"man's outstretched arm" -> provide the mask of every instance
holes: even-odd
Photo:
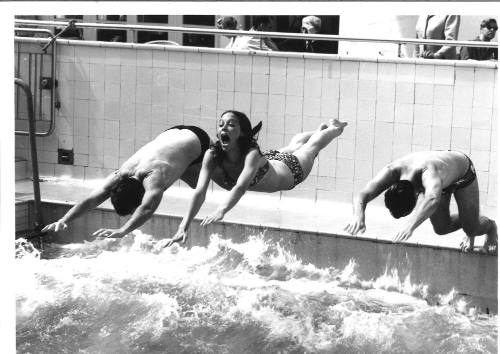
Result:
[[[441,199],[442,187],[442,182],[434,167],[435,166],[428,166],[426,170],[422,174],[422,185],[424,189],[424,194],[421,200],[417,204],[413,213],[411,214],[405,227],[395,236],[394,241],[403,241],[408,239],[411,237],[414,230],[427,219],[434,214],[438,207]]]
[[[85,198],[73,206],[62,218],[57,221],[45,226],[42,230],[42,232],[53,231],[57,232],[66,229],[68,223],[95,208],[103,202],[110,196],[111,188],[118,178],[118,174],[115,172],[107,177],[103,185],[95,189]]]
[[[367,184],[359,194],[355,195],[353,202],[353,217],[351,222],[345,227],[345,231],[355,236],[359,232],[363,233],[366,229],[365,220],[365,213],[366,205],[399,179],[399,176],[396,176],[393,169],[388,164]]]

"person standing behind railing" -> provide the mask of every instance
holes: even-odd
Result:
[[[327,41],[306,40],[300,39],[295,39],[291,38],[293,39],[288,39],[281,42],[279,46],[280,50],[285,51],[299,52],[320,53],[334,53],[334,49],[333,42]],[[307,16],[303,18],[302,17],[301,34],[319,34],[321,31],[322,23],[320,18],[316,16]]]
[[[416,39],[457,40],[460,23],[460,16],[456,15],[425,15],[419,17],[416,26]],[[457,55],[455,47],[451,46],[429,45],[420,44],[415,47],[415,57],[419,58],[434,59],[456,59]]]
[[[460,60],[498,60],[498,48],[474,47],[462,47],[460,50]],[[490,42],[495,36],[498,29],[497,22],[494,18],[489,18],[483,20],[480,25],[480,34],[472,41],[477,41]]]
[[[217,29],[226,30],[237,30],[238,24],[237,20],[234,17],[230,16],[222,16],[224,17],[219,17],[216,22],[216,27]],[[227,44],[225,48],[228,49],[232,48],[235,42],[238,38],[237,36],[233,35],[228,35],[224,37],[226,37],[229,39],[229,43]]]
[[[239,37],[235,40],[231,48],[233,49],[246,50],[278,51],[279,50],[277,46],[270,38],[264,37],[252,36],[247,35]],[[268,16],[257,16],[253,18],[253,25],[249,31],[271,31],[271,18]]]

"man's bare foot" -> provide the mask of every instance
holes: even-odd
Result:
[[[460,248],[462,252],[470,252],[473,250],[474,246],[474,237],[472,237],[464,236],[464,237],[460,244]]]
[[[489,231],[486,235],[486,239],[482,248],[481,247],[481,251],[488,254],[489,253],[495,253],[497,252],[498,244],[498,239],[497,226],[495,222],[496,221],[490,220],[492,224]]]

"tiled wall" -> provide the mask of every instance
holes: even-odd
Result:
[[[407,60],[403,61],[373,60],[353,57],[286,55],[282,53],[227,53],[222,50],[183,48],[159,50],[137,46],[129,48],[84,46],[72,41],[72,45],[59,45],[58,66],[59,94],[62,107],[57,111],[56,135],[38,140],[41,175],[91,179],[103,177],[117,167],[139,147],[173,124],[192,124],[201,126],[214,137],[217,117],[223,110],[234,109],[247,113],[255,125],[261,119],[264,123],[259,139],[262,149],[277,148],[286,144],[295,133],[316,128],[320,123],[336,117],[349,123],[343,135],[321,152],[308,179],[292,191],[276,194],[276,198],[298,197],[316,201],[332,199],[350,201],[354,191],[358,191],[385,163],[412,151],[435,149],[456,149],[471,155],[477,169],[482,205],[496,206],[497,174],[497,64]],[[57,165],[57,148],[74,149],[75,159],[74,166]],[[16,155],[28,155],[27,138],[16,137]]]
[[[20,202],[15,204],[15,228],[16,232],[20,232],[28,230],[30,230],[31,226],[30,210],[28,202]]]

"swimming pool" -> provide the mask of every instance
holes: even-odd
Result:
[[[463,63],[338,56],[298,56],[276,53],[230,53],[224,50],[196,48],[157,48],[60,40],[60,54],[57,59],[59,87],[62,103],[58,120],[62,135],[45,138],[40,147],[41,175],[82,179],[103,178],[118,166],[120,160],[153,136],[176,123],[202,126],[214,137],[216,112],[233,107],[243,110],[265,123],[261,141],[263,148],[274,148],[302,129],[315,129],[320,121],[337,117],[350,122],[341,144],[331,144],[319,158],[316,168],[306,182],[292,191],[273,195],[273,200],[300,199],[300,214],[269,212],[266,200],[246,209],[240,206],[231,216],[247,213],[247,224],[230,220],[203,230],[196,224],[186,247],[158,253],[145,235],[119,244],[92,243],[78,246],[98,227],[116,227],[122,220],[104,208],[74,222],[72,230],[58,236],[70,245],[48,247],[49,260],[26,255],[16,261],[18,301],[17,343],[19,352],[229,352],[458,352],[496,352],[496,316],[483,316],[487,309],[497,313],[497,257],[460,253],[455,249],[426,244],[393,244],[387,241],[396,222],[381,217],[383,239],[350,238],[338,233],[349,216],[336,216],[350,209],[353,193],[382,166],[404,152],[429,149],[459,149],[470,153],[476,164],[483,206],[496,208],[496,135],[492,131],[497,65],[493,63]],[[185,203],[155,217],[143,230],[157,238],[172,236],[179,222]],[[49,204],[44,212],[46,221],[56,220],[77,198],[78,191],[70,186],[71,197],[61,196],[62,185],[55,185],[52,196],[43,190],[44,200],[64,201],[64,206]],[[32,72],[27,64],[30,53],[40,51],[38,39],[24,39],[16,48],[21,78]],[[58,148],[75,149],[74,165],[59,165]],[[324,211],[310,204],[341,200],[350,204]],[[16,138],[16,154],[28,158],[28,145],[21,137]],[[321,217],[326,221],[326,231],[316,229]],[[275,219],[286,219],[288,223],[273,225]]]
[[[375,279],[362,279],[357,271],[356,260],[352,259],[345,268],[318,267],[300,260],[279,243],[269,241],[262,235],[251,235],[240,241],[233,241],[222,235],[213,234],[206,246],[180,247],[158,250],[152,237],[137,231],[121,240],[107,240],[88,242],[84,244],[50,245],[41,260],[38,253],[19,241],[16,246],[17,300],[17,352],[152,353],[385,353],[457,353],[497,353],[497,316],[476,313],[457,293],[430,295],[425,284],[414,284],[408,279],[402,283],[394,269]]]

